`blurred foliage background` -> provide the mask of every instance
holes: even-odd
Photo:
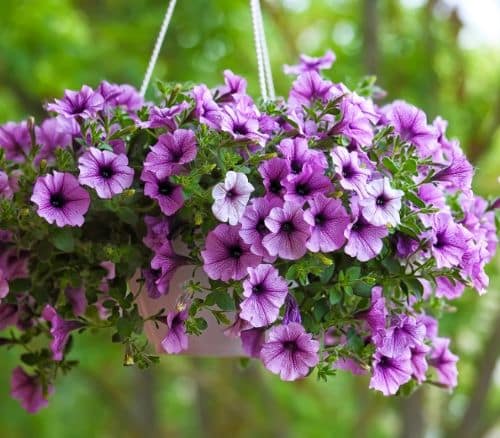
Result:
[[[467,438],[500,436],[500,256],[488,267],[492,282],[488,294],[480,299],[469,290],[441,324],[441,334],[452,337],[452,349],[459,354],[459,387],[452,395],[426,384],[410,398],[386,398],[368,391],[368,379],[340,372],[326,384],[309,380],[285,384],[254,363],[244,369],[237,360],[197,359],[181,357],[164,357],[160,366],[145,372],[121,366],[123,351],[108,342],[110,334],[79,336],[72,356],[82,362],[78,370],[60,380],[49,408],[31,417],[8,397],[10,372],[15,365],[16,353],[3,351],[0,363],[1,437],[147,437],[151,436],[312,437],[450,437]],[[438,114],[449,120],[449,135],[458,137],[476,167],[476,190],[484,196],[499,196],[500,136],[500,40],[469,44],[470,30],[460,6],[471,0],[264,0],[262,4],[278,93],[286,93],[291,80],[282,74],[281,65],[295,62],[300,52],[318,56],[331,47],[338,57],[330,76],[353,86],[365,73],[377,74],[379,83],[388,93],[388,98],[403,98],[425,109],[431,120]],[[160,0],[4,0],[0,1],[0,123],[32,116],[43,118],[42,103],[63,93],[64,88],[78,89],[84,83],[95,86],[103,79],[139,86],[167,3]],[[221,81],[223,69],[228,68],[249,78],[250,91],[257,95],[256,67],[248,2],[243,0],[179,1],[154,77],[172,81],[200,81],[214,86]],[[500,21],[500,7],[493,7],[495,1],[476,0],[475,8],[497,26]]]

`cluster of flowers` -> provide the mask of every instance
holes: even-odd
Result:
[[[66,91],[64,97],[45,106],[54,115],[36,127],[33,120],[0,126],[0,330],[17,325],[18,330],[0,339],[0,345],[27,348],[12,376],[12,393],[30,413],[45,405],[56,375],[76,365],[68,357],[72,332],[100,328],[114,329],[112,341],[125,344],[126,362],[146,366],[156,359],[142,347],[141,334],[145,319],[166,328],[162,348],[169,354],[187,349],[190,335],[198,335],[208,326],[200,311],[211,311],[228,335],[239,337],[246,355],[261,359],[265,367],[286,381],[304,377],[315,367],[321,379],[342,368],[357,374],[371,373],[370,387],[389,395],[396,394],[402,385],[416,385],[430,379],[432,366],[437,384],[452,389],[457,383],[457,358],[449,349],[449,339],[438,336],[438,321],[444,301],[459,298],[468,285],[483,294],[489,281],[483,269],[497,249],[494,206],[471,192],[472,170],[457,141],[446,138],[446,122],[439,117],[429,125],[423,112],[402,100],[379,106],[371,99],[383,97],[371,80],[364,80],[355,91],[322,77],[320,71],[331,66],[335,58],[330,51],[322,58],[301,57],[301,64],[285,68],[287,73],[296,75],[287,101],[264,102],[258,107],[246,91],[246,80],[226,70],[224,85],[212,90],[205,86],[159,85],[163,105],[144,102],[132,86],[103,83],[95,90],[85,86],[79,91]],[[142,318],[135,303],[139,293],[154,299],[172,292],[179,285],[171,284],[175,271],[185,264],[204,271],[208,279],[205,285],[193,279],[185,283],[176,308]],[[34,352],[29,346],[34,338],[51,333],[51,347]],[[128,282],[139,271],[139,292]]]

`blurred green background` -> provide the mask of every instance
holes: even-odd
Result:
[[[60,381],[48,409],[30,417],[8,396],[10,373],[16,362],[16,352],[1,350],[0,371],[0,437],[147,437],[151,436],[208,437],[449,437],[467,438],[500,436],[500,256],[489,267],[491,286],[484,298],[469,290],[441,323],[441,334],[452,337],[452,349],[460,355],[458,389],[452,394],[427,385],[409,398],[387,398],[368,391],[368,379],[340,373],[325,384],[310,380],[286,384],[264,371],[257,362],[243,369],[238,361],[176,357],[164,357],[160,366],[145,372],[121,366],[123,352],[109,341],[110,334],[78,337],[71,357],[81,361],[80,368]],[[500,133],[500,3],[496,0],[266,0],[262,2],[277,91],[285,94],[291,82],[280,70],[283,63],[294,63],[301,52],[318,56],[331,47],[338,56],[331,74],[333,79],[353,86],[364,73],[376,74],[390,98],[403,98],[425,109],[431,120],[438,114],[449,120],[449,135],[458,137],[477,169],[475,185],[478,194],[499,197]],[[1,0],[0,5],[0,123],[32,116],[43,118],[41,103],[61,95],[65,88],[79,88],[84,83],[95,86],[103,79],[139,86],[167,3],[159,0]],[[204,82],[212,86],[220,83],[224,67],[248,77],[250,92],[257,96],[256,67],[248,1],[239,0],[179,0],[154,77],[166,80]]]

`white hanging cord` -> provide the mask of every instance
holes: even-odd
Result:
[[[260,5],[259,0],[250,0],[250,4],[254,37],[255,47],[257,60],[258,70],[258,75],[260,88],[261,92],[261,96],[264,100],[268,100],[265,69],[263,57],[262,42],[261,31],[260,33],[259,17]]]
[[[140,90],[140,95],[144,97],[147,89],[161,49],[165,36],[173,14],[176,3],[176,0],[171,0],[167,8],[165,16],[162,24],[147,68]]]
[[[264,67],[267,84],[267,89],[271,100],[275,100],[275,91],[271,67],[270,59],[268,51],[268,47],[266,38],[265,34],[265,30],[260,1],[257,1],[258,22],[259,26],[259,31],[261,43],[262,52],[264,63]]]

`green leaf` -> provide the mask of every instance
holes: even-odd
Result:
[[[72,230],[69,228],[63,228],[54,232],[50,239],[54,246],[61,251],[69,253],[73,252],[75,248],[75,240],[73,236]]]
[[[355,280],[359,279],[359,278],[361,274],[361,267],[357,266],[351,266],[345,270],[346,278],[351,282]]]
[[[392,159],[388,157],[384,157],[382,161],[383,161],[384,166],[392,173],[394,174],[398,173],[399,169],[398,168]]]
[[[334,287],[332,287],[329,292],[329,300],[331,305],[335,305],[339,303],[342,299],[342,293],[338,288]]]
[[[205,304],[209,306],[216,304],[220,309],[226,311],[230,311],[235,309],[235,305],[233,300],[230,294],[226,292],[216,291],[211,293],[206,297]]]
[[[417,169],[417,161],[414,159],[413,158],[406,160],[403,164],[403,170],[405,171],[413,174],[416,173]]]
[[[426,206],[426,204],[414,193],[410,191],[407,191],[405,194],[406,198],[412,202],[413,204],[419,208],[425,208]]]
[[[12,292],[24,292],[29,291],[32,285],[30,279],[16,279],[12,281],[9,281],[9,290]]]
[[[135,226],[138,222],[138,216],[134,210],[132,208],[128,207],[121,207],[115,211],[118,216],[123,222],[132,226]]]
[[[362,297],[370,297],[371,295],[372,286],[360,280],[357,281],[352,284],[354,296],[355,295]]]

